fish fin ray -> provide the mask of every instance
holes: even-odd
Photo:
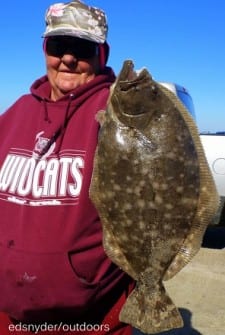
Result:
[[[197,254],[201,247],[204,234],[207,227],[214,219],[219,208],[219,203],[220,203],[217,191],[216,191],[209,175],[201,175],[203,176],[202,180],[204,181],[203,185],[211,184],[211,188],[206,187],[207,186],[202,186],[200,192],[201,192],[198,206],[194,220],[189,232],[180,249],[176,255],[168,268],[165,273],[163,280],[168,280],[175,276],[178,272],[190,262],[193,257]],[[211,193],[209,190],[211,189]]]
[[[108,222],[107,218],[104,217],[104,210],[102,214],[101,208],[102,208],[101,204],[101,200],[98,195],[100,194],[98,184],[99,186],[98,171],[98,158],[95,154],[94,163],[94,175],[93,173],[89,191],[89,196],[95,207],[103,224],[102,223],[103,235],[103,247],[107,255],[112,261],[114,263],[135,280],[137,276],[134,270],[133,270],[118,244],[110,226]],[[97,154],[98,147],[96,151]]]
[[[137,280],[137,275],[129,263],[118,244],[111,229],[110,230],[110,226],[105,223],[103,226],[103,246],[105,251],[107,255],[112,261],[114,263],[134,279]]]
[[[99,110],[97,113],[95,118],[98,123],[99,121],[99,123],[102,128],[103,123],[104,125],[105,119],[105,115],[106,111],[104,110]]]
[[[200,182],[200,188],[199,201],[195,216],[189,232],[180,249],[165,273],[163,280],[168,280],[178,273],[183,267],[187,265],[192,258],[196,255],[200,248],[205,231],[207,227],[214,219],[219,208],[219,197],[212,174],[210,170],[200,138],[197,126],[194,120],[186,108],[174,94],[164,87],[159,88],[166,94],[168,98],[174,102],[183,117],[193,139],[195,144],[199,162]]]

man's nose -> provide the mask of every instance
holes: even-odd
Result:
[[[75,55],[72,53],[68,51],[66,52],[62,55],[61,59],[63,62],[64,63],[68,65],[71,64],[77,63],[77,59]]]

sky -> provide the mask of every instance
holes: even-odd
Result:
[[[108,40],[111,49],[108,64],[118,74],[125,59],[132,59],[136,69],[146,67],[155,80],[162,82],[173,82],[185,87],[191,95],[195,106],[196,120],[200,132],[207,131],[213,132],[220,131],[225,131],[225,0],[138,0],[114,0],[109,1],[99,0],[86,0],[87,4],[103,9],[106,13],[109,27]],[[44,15],[47,8],[56,1],[45,0],[27,1],[19,1],[2,1],[0,22],[1,40],[0,65],[1,75],[0,113],[4,112],[19,96],[28,92],[33,81],[46,73],[45,62],[42,47],[42,35],[45,29]]]

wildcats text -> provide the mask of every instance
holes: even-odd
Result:
[[[80,155],[71,156],[56,158],[37,160],[34,158],[16,154],[8,154],[0,170],[0,190],[1,196],[7,195],[6,200],[21,202],[22,198],[33,200],[29,203],[34,205],[36,200],[38,200],[36,204],[41,204],[40,199],[45,200],[44,205],[48,199],[61,201],[66,199],[79,197],[82,185],[82,171],[84,167],[84,158]],[[58,201],[53,201],[52,204],[58,204]]]

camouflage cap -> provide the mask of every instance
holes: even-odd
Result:
[[[46,29],[42,37],[54,36],[59,35],[68,35],[77,37],[99,43],[103,43],[106,41],[108,28],[107,23],[107,19],[105,14],[102,10],[95,7],[89,6],[78,0],[66,3],[56,3],[52,5],[47,9],[45,17],[46,25]]]

